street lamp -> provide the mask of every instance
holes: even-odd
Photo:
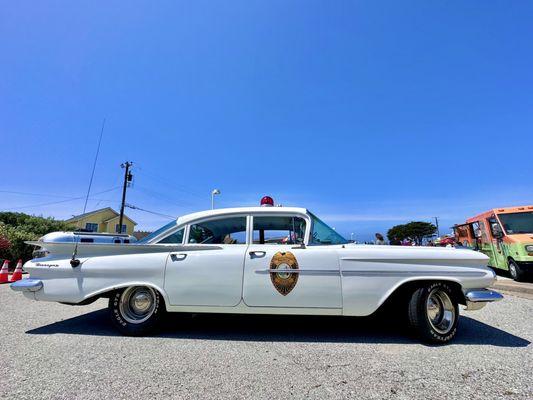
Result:
[[[217,195],[221,194],[220,190],[218,189],[214,189],[211,193],[211,201],[212,209],[214,209],[214,196]]]

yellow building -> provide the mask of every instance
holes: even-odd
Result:
[[[72,217],[72,218],[65,221],[70,224],[76,229],[83,229],[87,231],[105,233],[116,233],[120,230],[118,229],[119,219],[119,213],[109,207],[96,210]],[[122,233],[132,235],[135,227],[137,223],[124,214],[123,218]]]

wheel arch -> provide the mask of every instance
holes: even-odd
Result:
[[[106,287],[90,293],[88,295],[84,296],[83,300],[77,303],[64,303],[62,304],[81,305],[85,305],[90,304],[100,298],[109,298],[112,294],[118,290],[133,286],[145,286],[150,287],[158,292],[162,296],[166,309],[169,303],[167,293],[163,289],[163,288],[151,282],[135,281],[126,282]]]
[[[452,291],[452,295],[454,300],[463,305],[466,305],[466,299],[462,289],[462,285],[459,281],[451,279],[444,279],[440,278],[436,279],[420,278],[412,278],[414,279],[407,280],[400,283],[391,289],[383,298],[377,309],[381,309],[391,304],[396,304],[403,301],[405,302],[415,290],[423,286],[439,282],[445,283],[449,285]]]

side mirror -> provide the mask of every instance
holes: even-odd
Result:
[[[503,232],[499,224],[497,223],[492,223],[491,226],[493,235],[495,238],[499,238],[503,237]]]

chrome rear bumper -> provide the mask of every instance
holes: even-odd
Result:
[[[501,294],[493,290],[487,289],[480,289],[478,290],[470,290],[465,293],[466,303],[466,310],[478,310],[484,307],[487,303],[501,300],[503,297]]]
[[[27,279],[23,279],[15,282],[10,285],[10,288],[15,291],[28,292],[34,292],[40,290],[43,286],[42,280],[27,278]]]

